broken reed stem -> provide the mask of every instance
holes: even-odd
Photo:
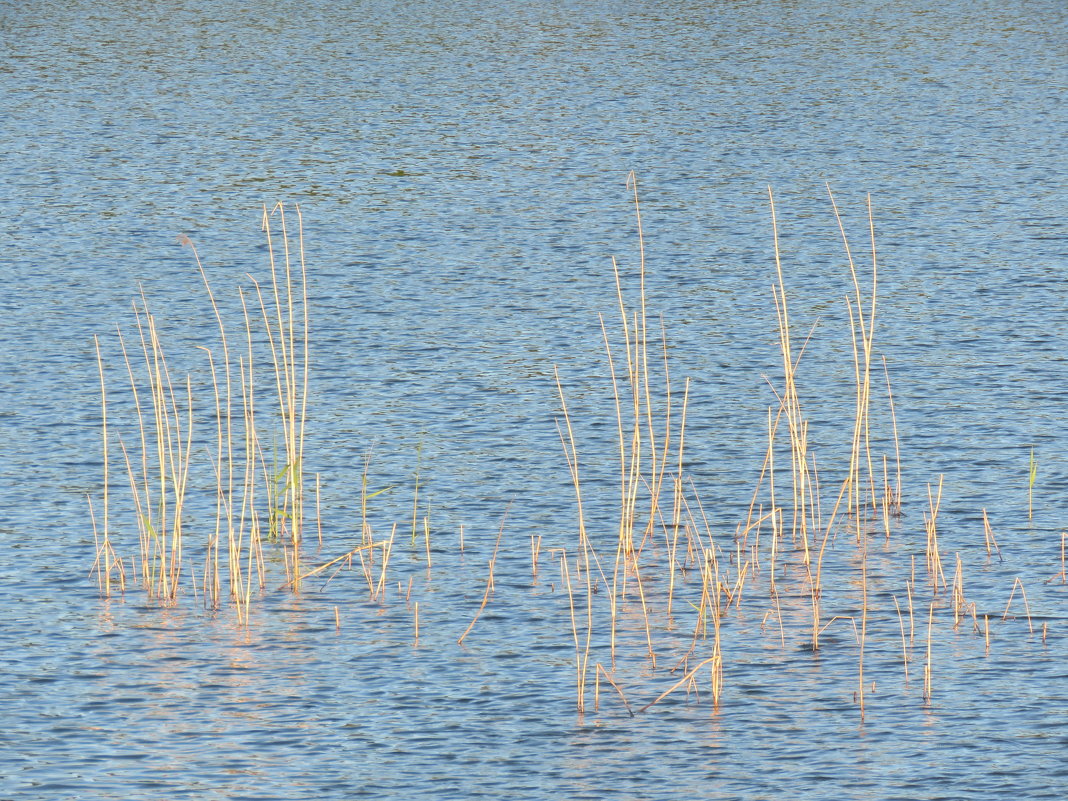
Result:
[[[630,717],[634,717],[634,712],[630,706],[622,690],[605,669],[602,664],[598,662],[595,667],[595,675],[603,675],[604,677],[615,690],[621,699]]]
[[[986,508],[982,508],[982,513],[984,529],[984,538],[987,555],[991,556],[991,546],[992,544],[997,553],[999,561],[1004,561],[994,533],[988,519]]]
[[[374,542],[360,545],[341,555],[317,567],[310,570],[282,585],[282,589],[292,586],[295,582],[299,582],[311,577],[336,564],[345,560],[351,559],[351,557],[361,552],[375,548],[384,548],[390,543],[386,542]]]
[[[473,628],[482,612],[485,608],[494,589],[494,572],[495,564],[503,531],[511,503],[509,502],[502,517],[493,552],[488,564],[488,576],[485,590],[482,601],[479,608],[467,628],[457,640],[457,645],[462,645],[463,641]]]
[[[1007,619],[1009,611],[1017,586],[1019,587],[1022,596],[1028,623],[1029,633],[1034,633],[1029,606],[1025,590],[1021,580],[1018,576],[1014,582],[1002,619],[1003,621]]]
[[[679,687],[691,680],[701,668],[708,664],[715,662],[719,657],[716,654],[704,660],[688,672],[678,681],[655,699],[638,710],[639,713],[644,712],[661,701]]]

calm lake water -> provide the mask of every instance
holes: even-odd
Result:
[[[1060,534],[1068,525],[1067,169],[1068,10],[1062,2],[801,2],[185,3],[14,2],[0,6],[0,435],[0,609],[0,799],[624,798],[1061,799],[1068,774],[1068,625]],[[136,556],[136,518],[117,443],[133,441],[116,327],[136,339],[131,301],[143,286],[176,376],[210,392],[204,345],[218,351],[216,322],[190,250],[177,237],[193,239],[232,331],[241,332],[239,287],[268,271],[261,207],[300,203],[307,255],[312,339],[306,474],[320,474],[322,543],[306,547],[307,564],[325,563],[359,544],[361,479],[366,457],[375,537],[399,524],[385,596],[372,602],[359,569],[308,579],[301,595],[285,590],[276,555],[244,626],[229,606],[205,610],[199,550],[214,523],[211,394],[198,396],[198,468],[188,527],[190,565],[176,604],[159,604],[134,585],[107,600],[98,594],[87,495],[99,516],[103,490],[99,390],[93,335],[99,335],[117,419],[112,434],[111,531],[123,558]],[[638,236],[628,172],[635,171],[640,192],[650,327],[667,329],[676,420],[684,377],[690,378],[685,465],[689,504],[699,498],[731,587],[747,569],[749,584],[722,618],[723,694],[713,710],[707,671],[634,718],[602,677],[598,707],[576,712],[576,646],[561,560],[579,551],[575,498],[558,430],[557,366],[575,430],[590,535],[610,573],[619,503],[616,421],[599,313],[622,354],[612,256],[631,304],[638,290]],[[826,523],[848,465],[855,397],[847,297],[854,289],[827,187],[833,189],[864,286],[870,287],[869,192],[879,261],[873,453],[894,459],[881,357],[891,379],[901,448],[903,512],[890,533],[869,532],[866,603],[855,533],[842,517],[825,554],[822,649],[812,653],[806,575],[788,535],[776,571],[765,527],[759,555],[736,545],[767,449],[767,414],[784,382],[772,288],[776,276],[768,186],[773,189],[795,349],[813,331],[797,373]],[[658,580],[649,579],[648,619],[630,589],[613,678],[636,711],[676,683],[699,622],[700,576],[691,562],[669,613]],[[929,488],[944,476],[937,526],[948,587],[933,595],[924,564]],[[605,598],[596,598],[591,663],[610,664]],[[959,555],[969,614],[955,627],[950,592]],[[493,593],[463,645],[456,643],[481,606],[498,531]],[[789,450],[775,452],[778,499],[790,493]],[[649,577],[668,562],[660,535],[642,556]],[[432,530],[430,567],[422,532],[412,546],[412,506]],[[862,720],[857,626],[867,605]],[[712,634],[697,639],[686,670],[712,656]],[[1002,553],[988,555],[981,513],[985,509]]]

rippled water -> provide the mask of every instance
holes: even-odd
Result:
[[[1063,798],[1067,714],[1065,586],[1057,581],[1068,465],[1065,455],[1067,184],[1063,162],[1066,14],[1063,3],[719,3],[200,3],[14,3],[0,8],[0,153],[0,431],[5,455],[0,493],[0,644],[3,654],[0,798],[347,798],[351,797],[624,798]],[[887,356],[901,435],[905,508],[888,545],[871,536],[865,719],[856,706],[858,651],[850,622],[832,622],[817,656],[807,646],[805,584],[796,564],[780,571],[782,634],[769,605],[767,560],[723,622],[725,695],[713,714],[706,675],[633,719],[602,680],[600,708],[577,715],[571,617],[555,548],[575,549],[575,503],[557,433],[556,364],[577,430],[591,532],[606,555],[615,497],[614,417],[598,314],[617,326],[611,256],[619,258],[628,300],[636,295],[638,238],[626,175],[633,169],[641,194],[651,319],[666,323],[676,392],[690,375],[686,463],[726,560],[764,458],[767,410],[782,379],[773,300],[774,258],[767,187],[773,187],[791,316],[799,342],[818,321],[798,374],[828,514],[851,434],[853,378],[845,296],[853,290],[826,184],[834,190],[862,277],[868,275],[866,195],[871,193],[880,267],[876,353]],[[131,330],[130,300],[143,284],[177,368],[205,377],[200,344],[214,344],[215,322],[182,233],[194,239],[227,315],[240,313],[235,287],[266,268],[261,204],[301,203],[310,271],[314,363],[307,467],[322,477],[323,562],[353,547],[364,457],[373,448],[370,477],[379,532],[401,520],[386,602],[373,604],[353,571],[310,582],[301,596],[272,588],[254,603],[247,629],[227,609],[211,615],[189,588],[177,606],[160,608],[138,591],[103,601],[89,572],[94,550],[85,497],[101,498],[96,333],[120,381],[115,325]],[[651,594],[661,660],[650,668],[633,596],[616,679],[638,709],[672,685],[696,622],[692,571],[667,630],[665,598]],[[948,581],[959,552],[967,597],[991,622],[991,645],[941,603],[934,612],[931,704],[922,701],[929,593],[922,572],[927,485],[945,474],[939,528]],[[857,616],[860,605],[854,537],[841,532],[827,551],[824,615]],[[910,676],[904,680],[898,616],[914,555],[919,563]],[[434,530],[433,569],[408,536],[416,471]],[[481,604],[495,537],[506,512],[493,596],[463,646],[455,643]],[[987,510],[1005,561],[985,553],[981,509]],[[1026,588],[1033,633],[1016,592],[1009,620],[1001,620],[1017,576]],[[1038,462],[1032,521],[1026,516],[1030,446]],[[532,579],[530,537],[543,537],[539,574]],[[134,526],[116,486],[116,528]],[[595,659],[608,661],[604,629],[595,632]],[[877,448],[889,447],[883,411]]]

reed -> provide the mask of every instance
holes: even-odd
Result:
[[[946,584],[938,542],[937,527],[937,519],[941,501],[944,476],[940,475],[939,480],[937,494],[933,495],[929,484],[928,487],[929,513],[924,513],[924,520],[926,536],[926,563],[928,574],[931,580],[933,592],[938,595],[940,583],[943,590]]]
[[[193,429],[193,397],[191,379],[186,379],[186,422],[184,428],[172,377],[153,316],[142,291],[140,307],[135,301],[134,314],[145,370],[140,380],[136,377],[120,332],[119,339],[130,378],[138,425],[140,448],[140,476],[136,472],[121,436],[119,440],[134,497],[139,535],[140,572],[142,582],[150,597],[169,603],[176,601],[182,567],[184,508],[189,474]],[[138,386],[141,380],[149,400],[146,409],[141,404]]]
[[[809,474],[807,430],[808,423],[803,414],[797,388],[796,375],[802,352],[794,360],[792,340],[779,240],[778,227],[773,193],[770,186],[768,192],[772,228],[775,268],[778,283],[772,286],[778,325],[779,341],[784,373],[784,387],[779,403],[786,418],[790,441],[793,500],[792,536],[795,541],[800,536],[804,555],[803,562],[807,566],[810,560],[808,530],[806,512],[808,495],[807,486]]]
[[[285,461],[270,483],[275,485],[271,508],[270,533],[283,541],[289,572],[299,577],[305,512],[304,481],[304,446],[310,364],[309,313],[302,217],[299,206],[295,207],[298,224],[296,249],[292,248],[283,205],[277,204],[270,210],[264,205],[262,217],[262,228],[266,235],[271,279],[269,296],[265,298],[260,284],[252,278],[267,337],[275,381]],[[272,217],[277,214],[279,222],[278,231],[272,230]],[[300,591],[299,580],[292,585],[295,591]],[[295,274],[299,268],[299,286]]]
[[[98,588],[103,597],[111,597],[112,591],[113,573],[117,571],[120,592],[125,593],[125,573],[121,559],[117,555],[110,539],[109,494],[110,477],[109,471],[107,412],[107,397],[104,368],[98,337],[94,336],[94,344],[100,382],[101,405],[102,453],[102,481],[103,503],[102,531],[98,532],[91,496],[87,498],[95,545],[95,559],[90,574],[96,571],[98,579]]]
[[[1068,532],[1062,532],[1060,538],[1060,564],[1061,568],[1059,572],[1048,579],[1045,583],[1049,584],[1055,581],[1059,578],[1062,584],[1068,583],[1068,572],[1066,572],[1066,563],[1065,559],[1066,545],[1066,541],[1068,541]]]
[[[474,627],[480,615],[487,605],[494,590],[494,570],[504,528],[508,513],[508,508],[506,508],[501,521],[493,551],[488,564],[488,575],[484,594],[480,605],[469,625],[457,640],[457,645],[462,645],[464,640]]]
[[[1020,577],[1016,577],[1002,617],[1003,621],[1008,619],[1010,609],[1017,587],[1020,589],[1028,624],[1029,633],[1034,633],[1031,614],[1025,590],[1022,581]]]
[[[984,507],[982,514],[984,529],[984,534],[985,546],[988,557],[991,555],[991,545],[994,548],[1000,561],[1004,561],[994,533],[990,525],[986,510]]]
[[[872,262],[871,271],[871,287],[867,315],[864,309],[864,300],[845,228],[833,194],[828,185],[827,190],[842,239],[855,294],[853,298],[846,298],[850,323],[853,348],[854,376],[856,388],[856,406],[849,478],[851,490],[847,507],[859,516],[868,503],[862,501],[862,486],[868,486],[871,507],[876,507],[875,474],[871,451],[871,426],[870,422],[871,380],[878,276],[873,214],[870,194],[867,199],[867,214],[870,234]],[[861,471],[866,467],[867,479],[862,478]],[[858,523],[858,538],[862,528]]]

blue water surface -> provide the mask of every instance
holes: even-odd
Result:
[[[1068,10],[1057,0],[990,2],[578,2],[14,3],[0,6],[0,471],[0,693],[0,797],[25,799],[624,798],[1061,799],[1068,718],[1068,626],[1060,551],[1066,504],[1068,181],[1065,158]],[[848,458],[854,410],[849,263],[827,188],[833,191],[866,298],[872,277],[868,197],[878,259],[875,452],[894,458],[881,358],[892,381],[906,501],[890,542],[872,534],[864,719],[857,704],[860,601],[855,538],[843,529],[828,548],[825,647],[810,650],[804,581],[796,563],[780,568],[781,632],[769,602],[767,561],[724,622],[724,699],[713,713],[707,673],[634,718],[603,680],[599,708],[576,714],[575,642],[558,550],[576,551],[576,505],[558,430],[557,368],[578,442],[589,530],[609,561],[618,502],[616,424],[599,313],[623,358],[612,258],[617,258],[626,301],[636,303],[641,262],[632,170],[640,202],[651,340],[667,329],[676,419],[684,378],[690,377],[685,464],[726,560],[730,558],[765,456],[768,410],[781,386],[770,187],[796,348],[813,331],[797,373],[827,519]],[[240,287],[269,268],[261,215],[277,203],[300,204],[308,269],[311,357],[306,473],[321,475],[322,562],[359,544],[361,476],[368,455],[377,534],[400,521],[388,595],[372,603],[356,571],[320,575],[297,596],[275,576],[242,626],[229,608],[209,612],[190,584],[176,605],[157,604],[138,588],[100,599],[87,497],[100,514],[103,484],[99,382],[93,336],[99,336],[116,412],[110,459],[119,470],[125,378],[116,327],[136,341],[131,300],[144,290],[176,373],[208,386],[204,345],[218,351],[216,321],[184,234],[195,244],[232,331],[240,332]],[[665,597],[651,599],[664,642],[656,669],[644,660],[642,626],[632,626],[615,677],[636,710],[671,686],[696,624],[692,573],[668,627]],[[923,567],[928,491],[944,475],[938,531],[949,585],[959,554],[972,615],[957,626],[944,589],[931,618],[932,699],[922,700],[931,592]],[[136,553],[136,519],[122,472],[112,475],[113,529],[125,559]],[[434,568],[410,537],[413,504],[434,528]],[[479,609],[502,516],[493,595],[463,645],[456,642]],[[191,502],[191,530],[213,525],[213,499]],[[1002,560],[985,550],[982,509],[1001,543]],[[778,463],[778,493],[789,493],[789,452]],[[595,661],[608,662],[604,628],[595,632]],[[541,537],[540,570],[533,576],[530,538]],[[910,619],[908,679],[899,655]],[[1032,447],[1038,469],[1027,511]],[[211,401],[196,412],[211,431]]]

